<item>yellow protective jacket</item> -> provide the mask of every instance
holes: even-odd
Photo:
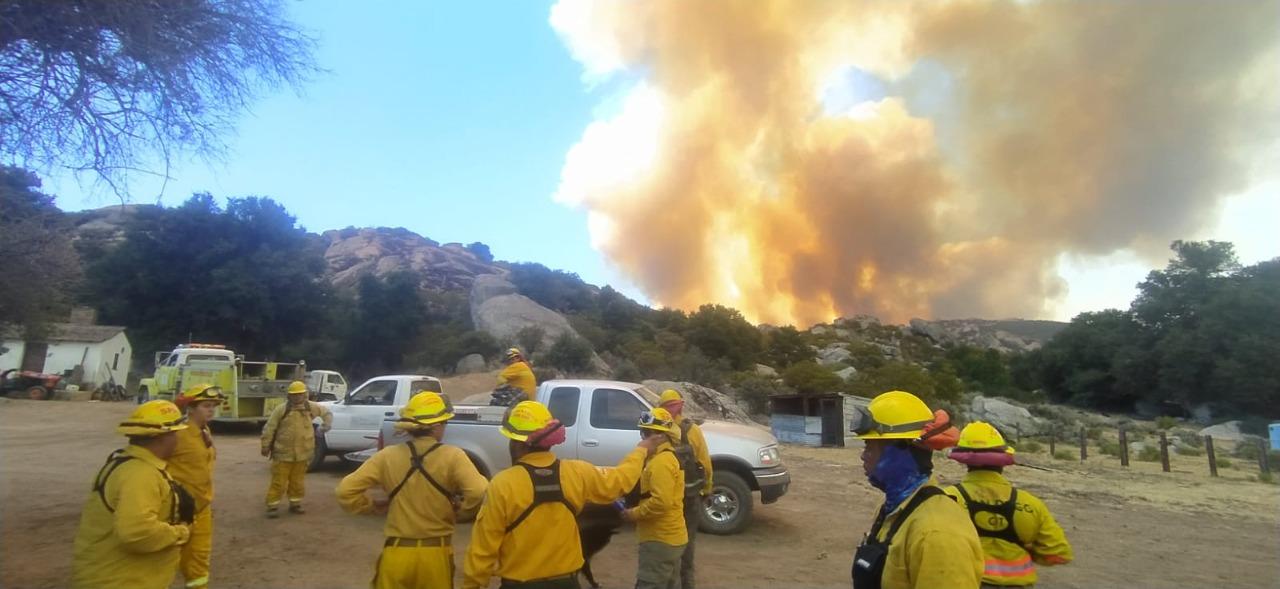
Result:
[[[188,526],[169,523],[175,502],[165,462],[141,446],[130,445],[123,452],[134,459],[123,462],[107,476],[102,495],[91,490],[83,508],[80,524],[74,542],[71,586],[77,589],[166,589],[174,578],[179,564],[181,545],[188,540],[190,532]]]
[[[213,473],[215,465],[216,452],[208,426],[200,427],[190,426],[175,433],[178,439],[177,449],[168,461],[168,471],[171,477],[178,481],[195,499],[197,512],[207,508],[213,501]]]
[[[530,399],[535,397],[537,385],[535,377],[530,367],[526,362],[518,361],[510,364],[503,369],[499,375],[499,386],[508,385],[523,390]]]
[[[271,460],[279,462],[300,462],[312,460],[315,449],[315,440],[312,420],[317,417],[323,418],[322,431],[328,431],[332,423],[332,414],[326,406],[308,400],[303,408],[294,408],[287,402],[277,407],[269,417],[261,438],[261,445],[264,450],[270,449]],[[270,447],[274,438],[274,447]]]
[[[684,496],[684,476],[670,442],[664,442],[656,448],[653,456],[646,462],[640,478],[641,501],[631,512],[637,524],[637,538],[638,542],[655,541],[674,546],[686,545],[688,541],[687,530],[683,514]]]
[[[701,464],[705,473],[705,483],[702,491],[704,495],[710,494],[713,487],[713,468],[706,440],[699,425],[681,416],[676,416],[674,420],[683,433],[686,421],[688,425],[687,437],[684,433],[681,437],[683,443],[689,444],[693,449],[696,460]]]
[[[908,516],[891,541],[882,576],[882,589],[979,589],[983,575],[984,559],[978,537],[966,511],[946,497],[936,496],[925,500]],[[909,496],[887,517],[876,539],[883,541],[903,508],[911,501]],[[930,480],[927,484],[934,485],[936,481]]]
[[[379,487],[388,494],[404,481],[403,485],[388,507],[384,536],[419,539],[453,535],[457,513],[471,512],[478,508],[484,496],[488,483],[461,449],[440,443],[430,436],[383,448],[339,483],[336,493],[340,506],[349,513],[364,514],[374,512],[374,502],[365,494],[368,489]],[[409,442],[421,455],[438,445],[424,460],[424,470],[450,493],[448,497],[435,488],[422,474],[413,468]],[[451,495],[461,495],[456,511]]]
[[[584,562],[575,514],[563,505],[541,504],[517,527],[508,534],[506,529],[533,503],[534,491],[530,475],[522,467],[514,466],[498,473],[490,482],[485,499],[473,528],[464,567],[463,589],[484,589],[493,575],[519,582],[571,574],[580,570]],[[644,449],[638,448],[627,455],[615,468],[598,467],[582,460],[560,460],[560,480],[565,500],[580,508],[587,503],[609,503],[621,497],[636,485],[647,453]],[[549,467],[557,458],[550,452],[531,452],[519,461],[537,467]]]
[[[1047,565],[1065,564],[1073,560],[1073,553],[1063,531],[1041,500],[1023,489],[1018,489],[1013,521],[1014,529],[1023,545],[1016,545],[1004,539],[982,536],[980,540],[985,557],[984,583],[1003,586],[1021,586],[1037,583],[1036,563]],[[974,502],[993,504],[1008,502],[1014,487],[1002,474],[994,471],[975,470],[968,473],[961,483]],[[991,530],[1004,529],[1003,518],[996,516],[1000,521],[994,528],[991,524],[992,517],[973,518],[973,526]],[[952,485],[944,490],[955,498],[960,506],[967,509],[967,503],[956,487]]]

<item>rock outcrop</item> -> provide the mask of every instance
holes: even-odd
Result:
[[[976,319],[931,321],[920,319],[911,319],[909,326],[910,332],[927,338],[938,344],[960,344],[1006,352],[1025,352],[1037,349],[1068,324],[1059,322],[1036,320],[982,320]]]
[[[973,421],[984,421],[990,423],[999,429],[1007,437],[1012,437],[1015,431],[1020,429],[1023,434],[1027,434],[1039,431],[1041,420],[1032,415],[1027,409],[998,399],[980,396],[976,396],[972,399],[969,411],[969,418]]]
[[[493,275],[480,275],[473,280],[470,302],[471,317],[475,329],[487,333],[503,344],[514,343],[519,332],[528,327],[540,328],[543,334],[542,349],[547,349],[563,334],[580,337],[565,317],[516,292],[515,287],[501,276]],[[592,372],[598,375],[607,375],[611,373],[609,366],[593,352],[592,357]]]
[[[418,274],[422,288],[439,291],[465,291],[470,290],[476,276],[488,274],[504,274],[504,269],[480,257],[460,244],[452,243],[443,245],[403,228],[349,228],[327,231],[321,235],[326,242],[325,256],[332,284],[341,287],[352,287],[363,273],[370,272],[381,277],[400,270]]]
[[[709,419],[742,423],[753,423],[744,405],[739,404],[738,400],[732,396],[713,389],[692,383],[667,381],[646,380],[642,384],[657,394],[669,388],[680,392],[685,402],[685,414],[695,419]]]

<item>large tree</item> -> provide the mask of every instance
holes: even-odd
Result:
[[[52,197],[39,191],[40,181],[35,175],[23,169],[0,166],[0,266],[3,270],[0,280],[0,326],[7,324],[20,326],[36,334],[43,323],[58,318],[65,311],[70,293],[79,276],[79,261],[71,246],[64,220]]]
[[[138,349],[161,349],[189,339],[225,344],[254,357],[278,358],[284,345],[298,341],[317,329],[329,302],[329,291],[324,279],[323,245],[314,242],[281,206],[268,198],[231,199],[224,210],[207,194],[196,195],[177,208],[142,209],[126,228],[124,241],[88,265],[86,300],[98,306],[104,320],[130,327]]]
[[[222,149],[221,139],[235,118],[260,91],[286,84],[298,85],[312,70],[313,41],[287,20],[282,0],[5,0],[0,3],[0,153],[37,169],[66,168],[93,173],[123,196],[129,171],[165,174],[171,157],[184,149],[202,155],[217,155]],[[165,169],[156,169],[157,158]]]

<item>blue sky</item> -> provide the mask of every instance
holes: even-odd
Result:
[[[161,201],[174,206],[196,191],[208,191],[219,197],[261,195],[281,201],[312,232],[351,226],[403,226],[440,242],[486,242],[500,259],[534,261],[577,272],[594,283],[620,283],[589,243],[585,213],[551,203],[566,153],[592,118],[594,108],[607,100],[608,86],[588,90],[581,81],[581,72],[547,22],[549,2],[417,2],[396,4],[314,1],[289,3],[296,20],[320,39],[317,62],[327,70],[296,94],[287,90],[259,99],[228,139],[229,153],[223,162],[188,161],[178,165]],[[50,179],[45,186],[66,210],[94,208],[115,203],[114,196],[68,177]],[[133,201],[152,202],[161,185],[141,179],[133,184]]]

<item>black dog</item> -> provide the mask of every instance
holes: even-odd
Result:
[[[614,505],[587,504],[579,514],[577,519],[584,562],[582,571],[590,586],[594,589],[600,588],[593,575],[590,566],[590,559],[607,546],[613,536],[623,524],[620,512]]]

